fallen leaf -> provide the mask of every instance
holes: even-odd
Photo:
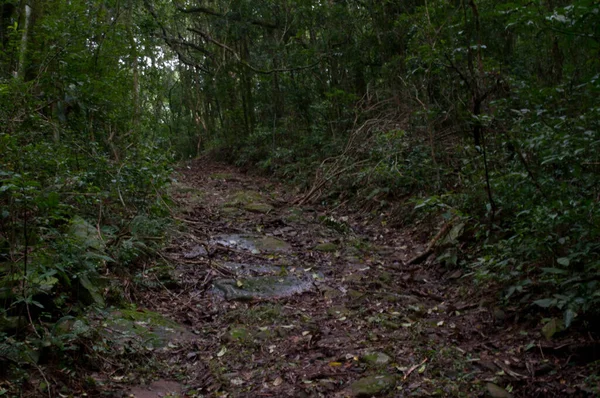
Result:
[[[224,345],[218,353],[217,352],[217,357],[221,357],[224,356],[227,351],[227,349]]]
[[[340,362],[335,362],[331,361],[333,362],[329,362],[329,366],[332,367],[338,367],[342,366],[342,363]]]
[[[278,386],[282,384],[283,383],[283,379],[281,377],[277,377],[273,382],[274,387],[275,386]]]

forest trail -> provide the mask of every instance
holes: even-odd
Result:
[[[562,396],[567,392],[559,354],[547,351],[538,333],[498,308],[457,271],[429,264],[407,266],[407,261],[425,248],[413,241],[408,233],[388,228],[361,215],[313,206],[293,206],[294,196],[281,184],[243,174],[231,167],[199,160],[182,167],[173,195],[181,210],[177,217],[187,227],[162,254],[177,267],[172,283],[138,294],[138,302],[177,321],[188,330],[190,338],[173,345],[167,353],[161,376],[164,381],[127,391],[135,397],[183,396],[262,397],[431,396]]]

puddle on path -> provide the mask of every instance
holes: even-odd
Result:
[[[284,241],[270,236],[266,236],[246,234],[234,234],[230,235],[222,235],[214,237],[211,243],[212,245],[216,244],[227,247],[245,250],[258,254],[262,252],[269,253],[286,253],[291,251],[291,246]]]
[[[261,264],[248,264],[231,262],[227,262],[223,264],[225,268],[239,276],[252,276],[275,275],[287,272],[286,271],[285,268],[271,265]]]
[[[214,281],[214,287],[215,293],[223,295],[226,300],[236,300],[243,301],[257,299],[289,297],[296,294],[300,294],[311,290],[314,286],[314,280],[311,276],[301,277],[294,275],[288,275],[284,276],[267,276],[252,278],[236,279],[225,279]]]
[[[315,286],[315,282],[322,282],[324,277],[321,273],[294,268],[289,269],[285,267],[265,264],[250,264],[227,262],[222,265],[238,277],[234,279],[219,279],[214,282],[213,293],[228,300],[246,300],[287,297],[312,290]]]

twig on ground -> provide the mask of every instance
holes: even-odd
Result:
[[[428,360],[428,358],[426,358],[420,363],[415,365],[408,369],[403,378],[403,381],[407,380],[407,379],[410,375],[415,370],[425,364]]]

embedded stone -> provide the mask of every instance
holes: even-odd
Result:
[[[314,250],[327,253],[334,252],[339,248],[336,244],[329,242],[326,243],[323,243],[319,244],[314,247]]]
[[[363,362],[374,365],[384,365],[388,364],[391,360],[389,356],[384,353],[380,352],[372,352],[374,353],[369,353],[364,355],[360,358]]]
[[[373,376],[362,378],[354,382],[350,387],[351,397],[366,398],[383,394],[393,388],[395,384],[395,378],[388,375],[381,375],[379,376]]]

